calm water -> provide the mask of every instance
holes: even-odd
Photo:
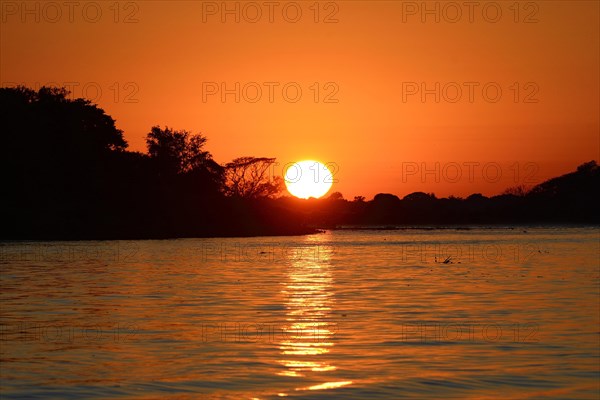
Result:
[[[0,243],[0,318],[1,398],[199,398],[266,399],[287,396],[295,398],[598,398],[600,389],[599,228],[517,228],[509,229],[370,231],[337,231],[305,237],[139,241]]]

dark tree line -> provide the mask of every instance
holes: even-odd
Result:
[[[116,128],[115,121],[101,109],[84,99],[69,100],[67,90],[43,87],[37,92],[24,87],[0,89],[0,122],[2,126],[2,153],[0,171],[2,180],[1,239],[159,238],[168,237],[296,234],[314,231],[303,225],[296,215],[268,200],[282,189],[281,181],[264,172],[275,159],[249,157],[239,158],[224,166],[219,165],[205,148],[207,139],[204,135],[168,128],[152,127],[146,138],[147,153],[130,152],[121,130]]]
[[[2,128],[0,172],[2,181],[0,239],[76,239],[149,238],[301,234],[342,225],[407,225],[546,223],[598,223],[600,169],[594,161],[581,165],[575,172],[549,180],[531,189],[513,188],[501,195],[488,198],[476,193],[465,199],[453,198],[438,199],[433,194],[413,193],[401,199],[391,194],[378,194],[370,201],[359,195],[352,201],[345,200],[340,193],[334,193],[327,198],[304,200],[278,196],[284,188],[282,179],[273,176],[271,168],[276,159],[260,157],[242,157],[220,166],[205,148],[208,139],[200,134],[154,126],[146,136],[147,153],[127,151],[128,145],[113,119],[97,106],[84,99],[70,100],[65,89],[43,87],[37,92],[24,87],[0,89],[0,121]]]
[[[549,224],[591,224],[596,225],[600,223],[599,207],[600,201],[600,168],[594,160],[579,166],[576,171],[551,179],[529,189],[522,187],[509,188],[502,194],[490,198],[479,194],[473,194],[464,199],[455,197],[438,198],[432,193],[414,192],[401,199],[396,195],[385,193],[377,194],[372,201],[367,201],[361,196],[355,197],[353,201],[344,200],[340,193],[334,193],[321,201],[307,201],[303,208],[306,223],[324,228],[357,225],[367,225],[383,227],[415,225],[439,226],[450,225]],[[291,199],[281,199],[277,201],[298,202]]]

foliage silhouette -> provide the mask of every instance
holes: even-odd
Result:
[[[230,196],[249,199],[265,197],[271,198],[277,196],[282,192],[284,184],[282,178],[271,174],[272,170],[271,168],[275,163],[275,158],[240,157],[225,165],[226,189],[226,193]]]
[[[257,205],[265,191],[255,193],[250,200],[241,201],[226,196],[225,168],[216,163],[205,149],[206,139],[203,135],[156,126],[152,127],[147,137],[148,154],[127,151],[127,144],[112,118],[100,108],[86,100],[69,98],[67,90],[43,87],[38,92],[20,86],[16,88],[0,88],[0,120],[3,137],[1,176],[6,194],[3,198],[1,239],[68,239],[143,238],[280,234],[297,234],[314,231],[303,226],[289,211],[270,204]]]
[[[313,232],[318,228],[364,225],[387,227],[413,225],[569,223],[600,223],[597,206],[600,202],[600,168],[594,160],[581,165],[576,171],[551,179],[532,188],[509,188],[502,195],[490,197],[474,194],[464,199],[454,197],[438,199],[435,195],[418,192],[400,198],[392,194],[379,193],[370,201],[359,195],[349,202],[337,191],[323,199],[303,200],[280,195],[284,187],[282,179],[270,173],[276,159],[261,157],[240,157],[223,166],[215,162],[206,147],[207,138],[199,134],[154,125],[146,137],[148,154],[127,151],[128,145],[113,119],[97,106],[84,99],[69,99],[66,89],[44,87],[36,91],[24,87],[0,88],[0,122],[3,134],[0,162],[0,176],[3,186],[0,239],[110,239],[303,234]]]

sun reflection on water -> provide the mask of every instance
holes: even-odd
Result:
[[[279,343],[280,354],[284,357],[278,362],[285,367],[278,375],[293,377],[301,377],[318,380],[321,373],[337,370],[327,356],[334,346],[333,336],[337,328],[336,324],[332,322],[332,311],[334,300],[331,288],[333,282],[331,260],[332,247],[328,245],[326,235],[319,235],[306,238],[306,242],[291,251],[289,255],[290,259],[287,281],[281,291],[286,299],[286,324],[283,329],[287,338]],[[296,388],[296,390],[311,390],[330,389],[350,384],[351,380],[341,382],[326,382],[305,387]]]

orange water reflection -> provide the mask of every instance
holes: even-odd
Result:
[[[599,281],[597,228],[528,228],[528,233],[510,229],[497,230],[369,232],[340,231],[301,238],[192,239],[122,243],[0,243],[0,397],[15,398],[55,397],[158,398],[166,395],[179,398],[270,399],[281,397],[424,398],[499,398],[549,397],[598,399],[598,372]],[[436,258],[453,256],[453,264],[435,263]],[[249,256],[238,260],[239,249]],[[438,251],[437,244],[454,252]],[[221,250],[206,255],[206,248]]]
[[[332,320],[332,310],[334,303],[332,288],[333,281],[331,259],[333,248],[328,242],[328,235],[319,235],[306,238],[304,243],[293,249],[289,254],[288,278],[282,290],[283,296],[286,300],[286,324],[283,328],[285,339],[279,343],[280,354],[284,357],[277,361],[286,368],[277,374],[283,376],[312,378],[319,379],[317,373],[337,370],[328,357],[334,345],[333,339],[337,326]],[[351,384],[351,380],[341,382],[326,382],[305,387],[296,388],[296,390],[312,390],[329,389]]]

